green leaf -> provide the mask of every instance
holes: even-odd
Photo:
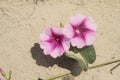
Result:
[[[81,59],[77,60],[79,65],[82,69],[82,70],[87,71],[88,69],[88,64],[83,61],[84,60]]]
[[[79,50],[81,55],[82,55],[82,56],[86,61],[87,62],[90,64],[92,64],[96,59],[96,53],[93,45],[89,46],[87,46]]]
[[[77,61],[77,62],[74,66],[73,64],[74,68],[76,65],[82,69],[82,70],[87,71],[88,67],[88,65],[82,58],[78,57],[75,53],[68,52],[64,54],[66,55],[66,56],[73,59]],[[76,70],[77,73],[77,69],[73,69]]]

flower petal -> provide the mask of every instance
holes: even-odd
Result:
[[[62,45],[65,51],[69,50],[70,46],[70,40],[66,38],[65,38],[62,43]]]
[[[4,72],[3,71],[1,67],[0,69],[0,73]]]
[[[2,78],[0,78],[0,80],[5,80]]]
[[[44,50],[44,54],[47,55],[48,55],[52,52],[53,48],[51,43],[45,42],[40,42],[40,47]]]
[[[53,34],[54,33],[58,35],[62,35],[63,33],[63,29],[59,27],[52,27]]]
[[[40,33],[40,41],[46,41],[50,39],[52,35],[51,31],[51,27],[50,29],[49,27],[45,29],[41,35]]]
[[[50,52],[50,56],[52,56],[54,58],[61,57],[59,56],[63,55],[64,51],[65,52],[62,47],[63,46],[56,46],[56,47],[52,52],[51,54]]]
[[[92,18],[90,17],[86,17],[84,25],[85,25],[85,28],[95,31],[96,31],[96,25]]]
[[[85,46],[85,42],[79,35],[78,37],[72,38],[71,41],[72,46],[76,46],[77,48],[81,48]]]
[[[79,26],[83,21],[86,17],[85,15],[79,14],[70,18],[70,24],[74,27],[79,27]]]
[[[65,36],[69,37],[67,38],[72,38],[74,35],[75,34],[74,31],[73,27],[69,24],[67,24],[64,28],[64,32]]]
[[[97,36],[95,31],[88,31],[90,32],[86,32],[85,36],[86,42],[87,47],[88,45],[92,45],[96,38],[96,36]]]

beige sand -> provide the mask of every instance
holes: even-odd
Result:
[[[46,26],[53,25],[59,25],[59,24],[61,20],[64,24],[67,23],[70,17],[78,13],[81,13],[87,15],[92,16],[94,20],[97,24],[98,37],[94,44],[96,51],[97,55],[97,59],[95,63],[93,64],[98,64],[113,60],[114,59],[119,59],[120,57],[120,0],[0,0],[0,67],[2,67],[7,73],[10,69],[11,70],[13,71],[12,79],[10,80],[36,80],[40,77],[45,78],[49,76],[61,73],[68,71],[67,69],[59,67],[58,65],[53,63],[57,63],[57,61],[56,61],[51,58],[44,56],[42,52],[39,48],[38,44],[33,44],[39,42],[39,35]],[[117,64],[112,64],[110,65],[86,71],[88,72],[83,72],[78,76],[77,76],[73,79],[78,80],[120,80],[120,66],[118,67],[114,70],[112,76],[109,72],[110,69],[116,65]],[[58,79],[61,80],[63,79]]]

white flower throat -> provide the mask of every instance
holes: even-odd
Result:
[[[80,34],[82,32],[78,29],[75,30],[77,34]]]
[[[59,38],[57,38],[56,41],[59,41]]]

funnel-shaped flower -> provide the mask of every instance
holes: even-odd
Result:
[[[84,15],[78,14],[78,15],[71,17],[70,20],[69,25],[68,23],[65,27],[65,32],[67,37],[71,39],[71,42],[72,46],[76,46],[77,48],[81,48],[85,46],[87,46],[93,44],[93,42],[96,38],[96,25],[92,19],[93,18]]]
[[[49,55],[53,57],[53,58],[60,57],[62,55],[64,55],[62,54],[70,48],[70,42],[68,38],[64,35],[63,30],[62,28],[58,27],[48,27],[50,28],[46,28],[40,36],[40,46],[44,51],[45,55]]]

